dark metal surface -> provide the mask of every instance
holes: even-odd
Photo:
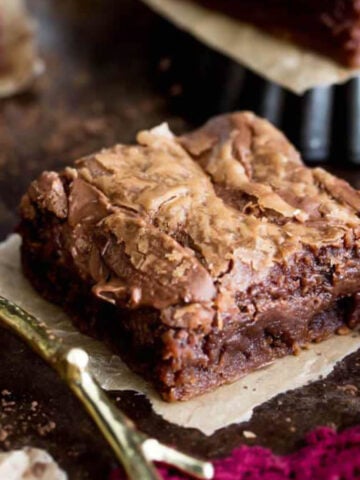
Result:
[[[287,132],[297,144],[315,133],[301,129],[304,105],[302,99],[269,84],[171,26],[135,0],[95,0],[83,1],[29,0],[29,5],[39,21],[39,37],[41,50],[47,64],[47,73],[32,92],[0,103],[0,238],[5,238],[17,224],[17,205],[30,180],[43,170],[63,167],[76,158],[117,141],[132,142],[137,131],[167,120],[176,133],[190,129],[214,114],[238,108],[252,109],[266,115]],[[0,329],[0,449],[6,449],[26,445],[37,445],[49,450],[74,479],[105,479],[117,462],[76,400],[52,371],[8,331]],[[170,425],[153,413],[146,399],[132,392],[111,394],[113,398],[144,431],[189,452],[211,458],[227,454],[240,443],[262,444],[282,453],[292,450],[301,444],[305,433],[318,425],[331,425],[341,428],[360,422],[360,355],[356,354],[340,365],[329,378],[277,398],[257,409],[251,421],[246,424],[233,426],[206,437],[199,432]],[[350,160],[359,158],[360,144],[356,133],[359,125],[359,102],[354,102],[352,91],[360,88],[354,80],[344,87],[335,87],[324,112],[316,108],[317,95],[309,94],[305,100],[314,113],[325,119],[319,130],[323,142],[313,141],[317,149],[331,151],[325,165],[360,186],[360,170],[350,168]],[[243,437],[242,430],[252,430],[257,436],[252,441]],[[333,114],[329,123],[326,113],[330,108]]]
[[[349,156],[350,161],[356,164],[360,164],[360,78],[357,78],[350,81],[347,90],[347,95],[346,99],[348,107],[348,122],[349,126],[347,152]]]

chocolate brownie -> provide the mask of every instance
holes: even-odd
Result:
[[[43,296],[63,306],[82,330],[110,339],[132,368],[149,378],[165,400],[184,400],[229,382],[284,355],[298,352],[310,342],[322,340],[332,334],[353,328],[360,322],[360,240],[360,193],[319,167],[311,169],[304,166],[297,151],[277,129],[250,112],[225,115],[212,119],[200,129],[177,138],[164,126],[138,133],[137,145],[118,145],[82,159],[60,173],[45,172],[31,184],[21,203],[22,262],[25,274]]]
[[[302,44],[307,47],[318,50],[322,53],[330,56],[350,67],[360,67],[360,0],[354,0],[225,0],[194,0],[211,8],[216,9],[246,22],[250,22],[275,34]]]

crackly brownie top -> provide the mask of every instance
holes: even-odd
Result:
[[[149,306],[161,309],[164,322],[177,316],[179,323],[211,322],[215,310],[230,311],[239,292],[245,292],[252,284],[262,282],[276,265],[284,265],[304,250],[316,253],[325,247],[342,248],[358,245],[359,227],[360,194],[346,183],[319,168],[311,169],[304,166],[297,152],[281,133],[266,121],[246,112],[216,117],[199,130],[177,138],[164,126],[139,133],[137,146],[118,145],[82,159],[59,175],[47,171],[31,186],[22,203],[22,216],[30,219],[35,216],[34,207],[51,212],[62,222],[62,245],[68,251],[80,274],[91,281],[94,293],[105,300],[132,308]],[[171,309],[176,306],[176,315]]]

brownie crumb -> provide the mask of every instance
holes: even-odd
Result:
[[[43,425],[39,425],[37,428],[37,430],[40,436],[45,436],[56,428],[56,423],[53,421],[49,421],[47,424]]]
[[[34,478],[38,477],[40,478],[44,473],[46,471],[47,465],[46,463],[38,462],[37,462],[31,467],[31,471],[30,473],[36,477]]]
[[[345,385],[340,385],[336,388],[339,390],[343,391],[343,392],[352,396],[356,396],[357,395],[359,390],[358,389],[355,385],[351,384],[347,384]]]
[[[158,65],[159,70],[162,72],[166,72],[171,68],[172,62],[171,58],[167,57],[163,57],[160,61]]]
[[[348,327],[344,325],[344,326],[339,327],[336,332],[337,334],[343,336],[341,335],[345,335],[349,334],[351,330]]]
[[[24,435],[30,435],[34,433],[44,437],[53,431],[56,427],[55,422],[51,420],[47,411],[43,409],[37,400],[20,398],[15,397],[9,390],[3,389],[0,395],[0,419],[1,423],[0,430],[0,445],[1,449],[11,449],[17,435],[20,431]]]

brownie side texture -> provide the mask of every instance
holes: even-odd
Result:
[[[283,38],[297,42],[309,48],[317,50],[350,67],[358,67],[360,63],[360,0],[224,0],[194,0],[205,6],[236,17],[240,20],[252,23]]]
[[[61,173],[45,172],[30,187],[21,204],[22,259],[25,273],[41,294],[63,306],[83,331],[109,337],[132,367],[152,380],[166,400],[183,400],[235,379],[286,354],[295,353],[311,341],[319,341],[347,326],[353,328],[359,323],[358,296],[360,273],[359,239],[360,231],[360,194],[343,181],[320,169],[309,169],[303,165],[297,152],[281,133],[264,120],[246,112],[216,117],[199,130],[176,138],[164,127],[139,133],[137,146],[118,145],[83,159]]]

